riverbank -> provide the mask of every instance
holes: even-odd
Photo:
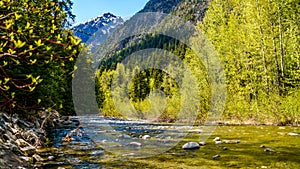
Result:
[[[38,113],[27,114],[26,117],[22,117],[15,115],[12,118],[8,115],[6,113],[0,112],[0,165],[2,169],[30,168],[35,168],[35,163],[43,161],[44,159],[40,157],[36,150],[40,147],[46,147],[49,141],[47,131],[51,128],[59,126],[68,125],[78,125],[78,122],[70,121],[69,117],[64,117],[60,115],[57,111],[47,111],[41,111]],[[50,154],[47,158],[52,158]]]

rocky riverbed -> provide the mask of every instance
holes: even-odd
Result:
[[[40,116],[29,119],[23,119],[15,116],[11,119],[5,114],[0,114],[1,147],[0,154],[0,168],[45,168],[49,169],[76,168],[186,168],[289,168],[299,168],[300,137],[300,128],[295,126],[259,126],[251,125],[217,126],[211,131],[211,126],[189,126],[177,124],[155,123],[144,121],[125,120],[95,116],[62,117],[56,112],[43,111],[37,114]]]
[[[35,168],[35,163],[40,162],[44,160],[36,151],[39,147],[46,147],[49,140],[47,137],[47,130],[54,127],[66,125],[76,125],[80,124],[76,121],[72,121],[67,117],[61,117],[57,111],[50,111],[46,110],[26,116],[28,118],[23,118],[16,115],[11,117],[5,113],[0,112],[0,163],[1,169],[5,169],[28,168]]]

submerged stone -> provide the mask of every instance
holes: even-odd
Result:
[[[236,144],[240,143],[240,140],[223,140],[222,142],[226,144]]]
[[[274,150],[270,148],[267,148],[263,151],[268,152],[274,152]]]

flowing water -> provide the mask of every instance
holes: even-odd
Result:
[[[294,135],[300,132],[300,128],[288,126],[283,127],[273,126],[192,126],[176,124],[164,124],[150,123],[146,121],[137,121],[112,119],[108,119],[101,117],[76,117],[81,123],[80,127],[72,126],[58,127],[50,131],[51,146],[46,148],[42,148],[37,151],[45,160],[36,164],[41,168],[92,168],[285,168],[300,168],[300,135]],[[200,149],[192,150],[183,150],[181,146],[190,141],[196,142],[205,141],[206,145],[200,147]],[[215,144],[214,137],[220,137],[222,144]],[[63,139],[66,135],[70,135],[69,139]],[[212,157],[219,154],[219,158]]]

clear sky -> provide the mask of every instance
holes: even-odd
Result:
[[[76,23],[80,23],[96,17],[103,14],[103,13],[110,12],[115,15],[117,16],[121,16],[123,19],[127,19],[137,12],[142,9],[149,0],[72,0],[73,4],[73,8],[72,11],[76,16],[75,24]]]

